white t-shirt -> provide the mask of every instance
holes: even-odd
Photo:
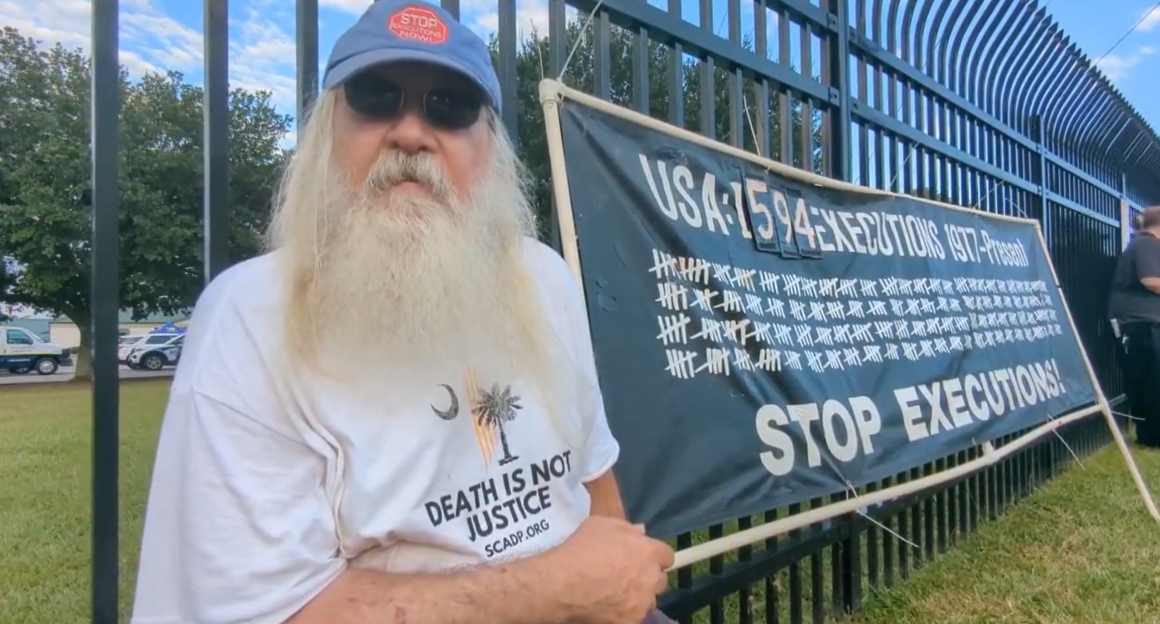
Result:
[[[606,423],[579,286],[562,259],[543,244],[527,240],[524,255],[555,329],[585,377],[578,386],[590,388],[563,417],[586,435],[573,448],[520,383],[474,388],[463,378],[397,392],[379,402],[312,379],[277,353],[282,292],[273,256],[263,256],[232,267],[207,287],[197,303],[172,389],[159,441],[145,524],[132,624],[280,624],[302,608],[351,564],[399,573],[442,570],[527,556],[559,544],[589,515],[590,499],[583,484],[607,472],[617,460],[619,448]],[[494,410],[508,410],[503,429],[479,429],[470,409],[487,400]]]

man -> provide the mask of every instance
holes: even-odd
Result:
[[[1109,315],[1119,326],[1123,337],[1125,356],[1124,365],[1128,399],[1134,416],[1144,419],[1136,422],[1136,439],[1141,446],[1160,448],[1160,206],[1144,209],[1138,221],[1138,230],[1119,260],[1113,277],[1109,305]]]
[[[162,428],[146,517],[133,622],[137,624],[638,624],[642,619],[661,620],[654,601],[666,584],[673,551],[626,521],[611,468],[619,453],[603,412],[579,285],[557,254],[532,239],[534,224],[519,163],[499,119],[499,84],[484,42],[436,6],[379,0],[336,42],[318,99],[277,195],[269,253],[231,268],[206,288],[196,306]]]

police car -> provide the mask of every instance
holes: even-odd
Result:
[[[158,371],[167,366],[176,366],[180,360],[185,333],[154,332],[141,337],[137,340],[128,344],[122,344],[119,350],[119,360],[131,369],[140,370]]]
[[[35,334],[22,327],[0,325],[0,368],[15,374],[25,374],[33,370],[42,375],[51,375],[56,373],[61,366],[71,366],[73,362],[69,348],[45,342]]]
[[[118,344],[118,360],[121,365],[128,365],[128,356],[132,351],[134,345],[148,336],[141,334],[127,334],[119,337]]]

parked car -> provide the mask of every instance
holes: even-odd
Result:
[[[145,334],[128,334],[120,336],[118,343],[118,360],[120,364],[125,365],[129,363],[128,357],[132,350],[133,346],[147,337]]]
[[[143,369],[151,371],[157,371],[167,366],[176,366],[180,360],[185,333],[178,334],[172,333],[153,333],[145,336],[130,346],[125,362],[128,367],[135,370]]]
[[[30,331],[21,327],[0,325],[0,369],[5,369],[14,374],[26,374],[33,370],[42,375],[51,375],[56,373],[61,366],[71,366],[73,362],[70,350],[65,347],[46,342]]]

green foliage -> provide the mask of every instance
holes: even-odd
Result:
[[[0,29],[0,260],[0,302],[22,304],[71,317],[82,329],[82,342],[88,345],[91,233],[89,123],[90,68],[87,54],[57,45],[50,49],[10,28]],[[149,74],[134,83],[123,68],[119,77],[122,108],[120,128],[120,202],[121,308],[131,308],[137,316],[180,311],[193,304],[202,283],[203,91],[186,83],[180,73]],[[821,171],[820,117],[814,113],[805,129],[802,104],[770,88],[764,125],[757,114],[757,88],[751,77],[742,79],[744,114],[732,120],[731,86],[736,77],[691,58],[674,59],[671,48],[651,41],[647,50],[648,110],[651,115],[756,152],[754,135],[768,125],[771,157],[801,167]],[[277,145],[290,127],[290,119],[275,112],[268,93],[236,90],[230,95],[230,254],[235,260],[251,256],[260,250],[260,235],[268,219],[271,189],[288,154]],[[541,217],[547,217],[551,203],[550,171],[538,90],[539,79],[549,73],[549,38],[535,33],[518,45],[516,57],[518,120],[516,138],[532,175],[532,197]],[[624,106],[633,107],[635,35],[617,27],[610,28],[607,99]],[[568,24],[565,53],[580,41],[565,79],[571,86],[592,93],[595,81],[592,31]],[[670,84],[676,74],[679,85],[681,112],[673,111]],[[714,91],[712,119],[704,115],[702,91]],[[790,132],[782,142],[782,126],[788,122]],[[491,48],[498,61],[498,43],[493,37]]]
[[[0,260],[0,301],[30,306],[68,316],[82,328],[82,342],[87,343],[91,248],[89,60],[82,50],[68,50],[59,45],[49,48],[7,26],[0,31]],[[121,120],[119,133],[121,304],[139,317],[189,308],[202,285],[203,91],[184,82],[181,73],[150,74],[132,83],[124,67],[120,73]],[[271,190],[286,156],[277,144],[290,128],[291,118],[276,113],[268,93],[235,90],[230,95],[230,253],[233,258],[251,257],[260,249],[260,235],[268,218]]]
[[[538,84],[543,76],[552,77],[549,38],[533,31],[516,49],[516,65],[518,114],[517,133],[522,155],[532,177],[533,197],[544,230],[550,229],[551,177]],[[742,115],[736,143],[731,122],[730,72],[714,67],[709,89],[715,93],[712,124],[703,118],[703,93],[707,74],[705,64],[689,57],[682,57],[679,67],[682,114],[678,125],[722,142],[738,144],[748,151],[757,152],[754,135],[761,132],[758,112],[757,85],[751,76],[742,80]],[[765,107],[769,133],[770,158],[819,172],[823,171],[820,115],[814,112],[808,132],[802,128],[803,107],[800,102],[779,94],[771,85]],[[608,42],[608,91],[604,98],[627,108],[634,108],[634,57],[638,44],[634,34],[617,26],[610,26]],[[648,111],[651,116],[673,123],[670,90],[674,68],[673,49],[654,41],[648,41]],[[567,24],[565,57],[579,41],[564,80],[570,87],[595,94],[593,29],[582,29],[579,22]],[[791,132],[784,142],[790,153],[782,155],[782,105],[788,108]],[[489,43],[494,63],[499,67],[500,55],[498,41],[494,35]],[[748,40],[742,44],[752,49]]]

